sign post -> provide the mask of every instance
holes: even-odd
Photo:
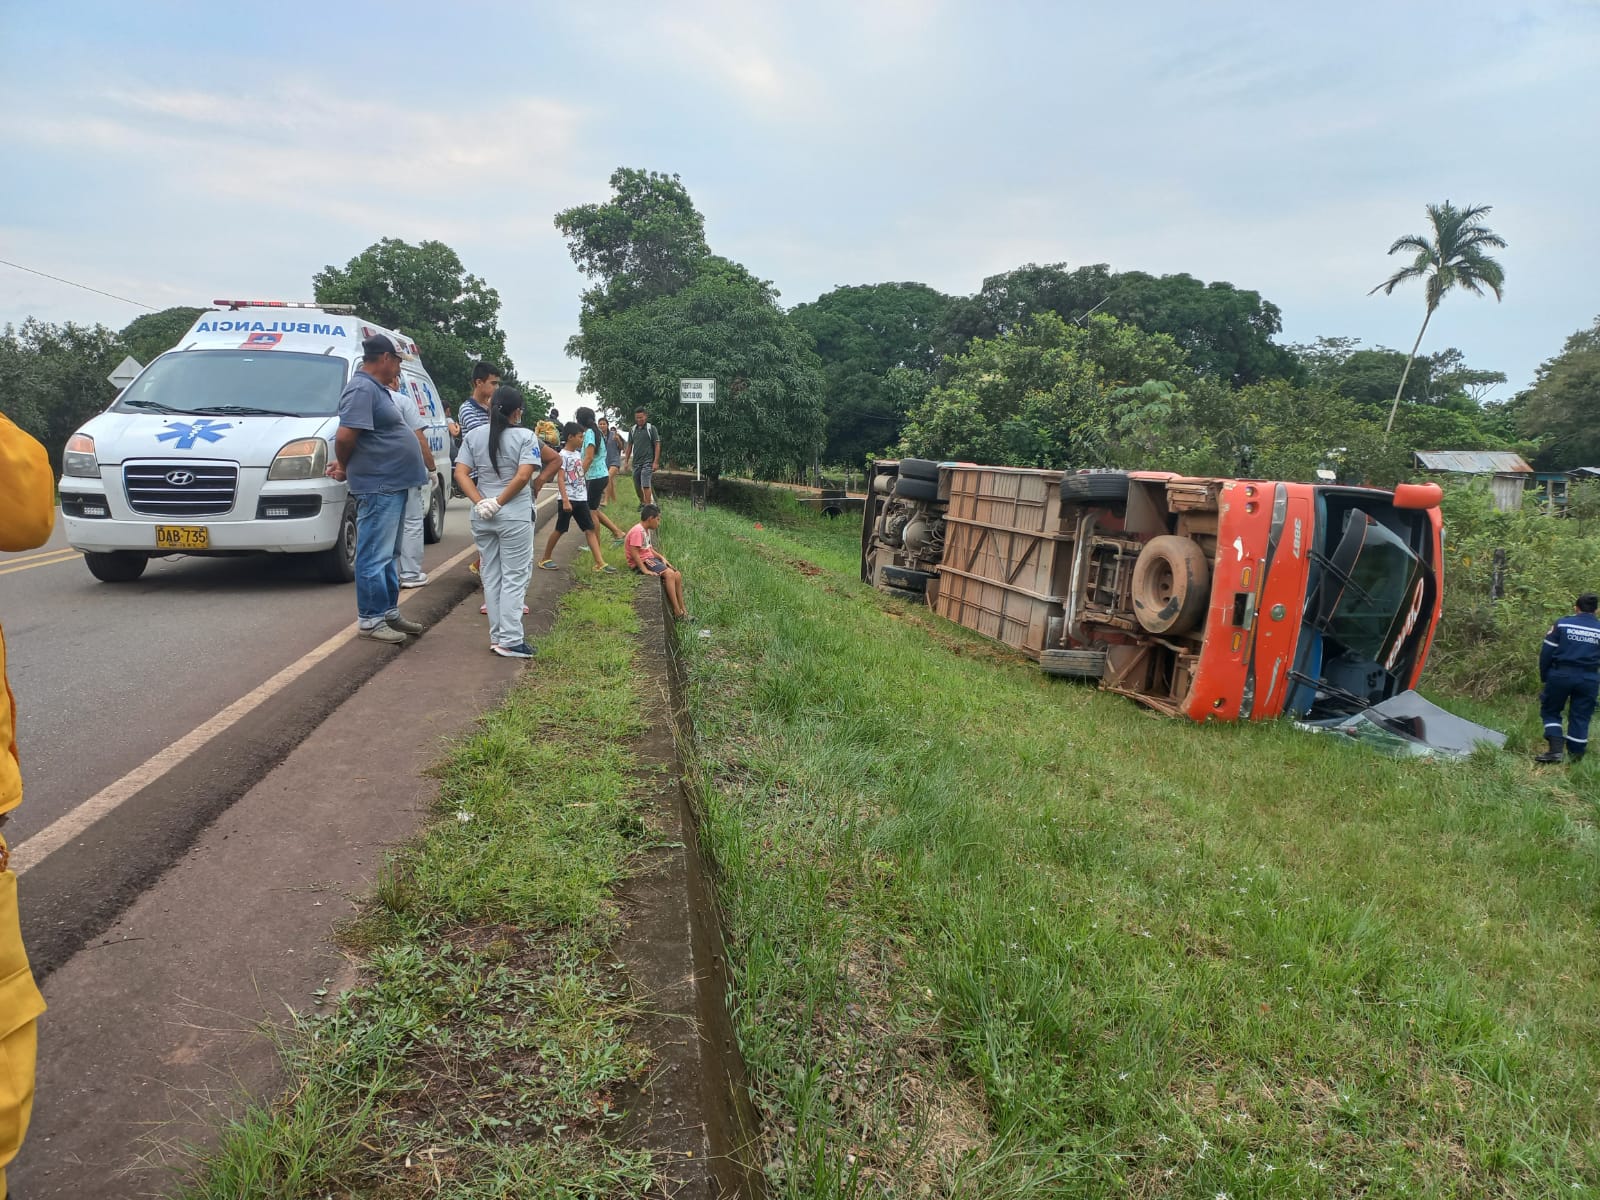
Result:
[[[118,365],[108,377],[107,381],[120,390],[126,388],[138,375],[143,368],[141,364],[131,356],[127,356]]]
[[[700,418],[701,406],[715,403],[715,379],[680,379],[680,403],[694,405],[696,414],[696,482],[701,481],[701,431]]]

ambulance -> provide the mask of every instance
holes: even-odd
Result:
[[[335,583],[354,579],[356,528],[354,505],[345,484],[328,478],[340,391],[361,363],[363,338],[382,333],[399,346],[403,360],[397,402],[417,405],[435,460],[423,533],[429,543],[442,539],[449,488],[451,444],[444,401],[423,366],[415,344],[402,334],[358,318],[348,307],[275,301],[218,300],[175,346],[153,360],[105,411],[88,422],[67,442],[58,494],[68,544],[83,553],[88,570],[104,583],[138,580],[151,557],[174,555],[217,556],[263,552],[310,556],[320,577]]]

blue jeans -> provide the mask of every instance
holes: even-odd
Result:
[[[363,628],[373,628],[384,623],[387,618],[398,615],[399,579],[397,560],[402,548],[403,520],[408,491],[396,491],[356,495],[357,537],[355,564],[355,579],[359,624]]]

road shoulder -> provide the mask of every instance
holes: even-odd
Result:
[[[278,1081],[277,1055],[257,1027],[292,1010],[307,1010],[354,979],[353,968],[331,941],[333,927],[355,914],[354,899],[368,890],[387,847],[411,835],[437,795],[437,784],[425,776],[447,743],[498,702],[520,665],[488,654],[482,622],[470,595],[413,645],[400,652],[363,644],[355,649],[390,657],[372,678],[201,834],[190,850],[106,930],[57,969],[44,985],[50,1010],[41,1022],[37,1101],[28,1143],[11,1172],[13,1185],[30,1196],[117,1197],[159,1189],[170,1180],[170,1155],[161,1148],[206,1138],[246,1094],[270,1093]],[[537,579],[529,602],[538,614],[552,613],[565,572]],[[529,618],[535,634],[548,616]]]

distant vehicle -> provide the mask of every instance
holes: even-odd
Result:
[[[1287,714],[1318,717],[1360,711],[1417,685],[1442,608],[1440,489],[1436,484],[1402,484],[1393,491],[1322,484],[1187,477],[1158,472],[1060,472],[907,459],[874,464],[862,523],[862,579],[931,606],[941,615],[1032,657],[1049,673],[1088,679],[1166,713],[1198,720],[1263,720]]]
[[[412,341],[337,306],[242,300],[216,301],[174,348],[153,360],[107,409],[70,437],[65,450],[59,500],[69,545],[83,552],[90,573],[106,583],[139,579],[150,557],[180,554],[213,556],[260,552],[312,555],[323,578],[346,583],[354,578],[355,514],[345,484],[326,477],[341,390],[362,360],[361,339],[377,333],[387,334],[402,351],[401,398],[418,406],[436,462],[425,523],[425,540],[436,543],[443,536],[451,451],[446,408]]]

